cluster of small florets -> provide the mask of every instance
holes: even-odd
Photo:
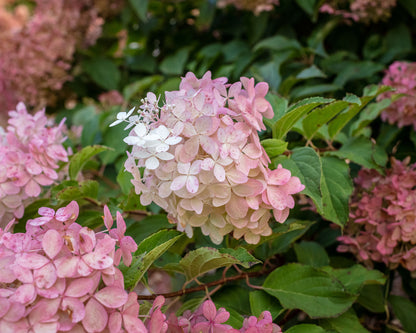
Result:
[[[61,143],[65,140],[64,134],[64,120],[56,127],[48,120],[43,109],[32,116],[28,113],[24,104],[19,102],[15,111],[10,111],[7,130],[5,132],[0,126],[0,227],[5,225],[14,217],[19,218],[23,216],[25,205],[33,198],[39,196],[42,186],[48,186],[63,176],[56,172],[59,167],[58,162],[68,162],[68,153]]]
[[[74,52],[78,49],[86,47],[95,43],[100,34],[105,15],[120,1],[97,0],[74,0],[70,1],[60,0],[36,0],[34,10],[16,0],[9,0],[0,8],[0,19],[7,18],[0,25],[0,113],[8,110],[20,100],[25,100],[27,104],[37,107],[43,107],[54,102],[64,83],[71,78],[69,71],[72,65]],[[17,6],[12,12],[8,12],[5,5]]]
[[[44,207],[38,210],[41,217],[27,221],[26,233],[11,233],[7,231],[13,222],[8,225],[5,230],[0,230],[0,260],[2,269],[0,271],[0,332],[55,332],[60,331],[83,332],[100,332],[109,326],[111,332],[120,332],[122,325],[127,331],[130,326],[144,326],[137,316],[138,312],[137,295],[133,293],[129,295],[124,289],[123,275],[115,266],[119,263],[121,256],[126,265],[131,264],[131,253],[137,249],[137,245],[130,236],[124,236],[126,227],[121,215],[117,213],[117,228],[109,231],[109,235],[105,233],[97,233],[76,223],[79,212],[78,204],[74,201],[67,206],[56,210]],[[114,221],[106,207],[104,221],[109,230]]]
[[[45,207],[39,209],[40,217],[27,221],[26,233],[12,233],[7,230],[12,226],[13,221],[4,230],[0,229],[0,332],[7,332],[127,332],[132,333],[197,332],[229,332],[274,333],[281,332],[279,327],[272,323],[272,318],[269,312],[263,312],[259,318],[253,317],[245,319],[242,329],[237,330],[223,323],[231,316],[222,308],[217,311],[215,305],[210,301],[205,301],[195,313],[188,312],[178,318],[173,315],[168,319],[160,310],[165,301],[161,295],[156,298],[150,311],[143,321],[139,317],[140,307],[135,292],[125,292],[123,275],[117,267],[122,259],[127,267],[132,263],[132,252],[137,251],[137,245],[130,236],[125,236],[126,226],[121,214],[117,212],[117,228],[111,229],[114,222],[107,205],[104,209],[104,222],[108,232],[95,232],[76,223],[79,212],[78,204],[74,201],[67,206],[56,210]]]
[[[260,143],[257,131],[266,129],[262,121],[263,116],[270,118],[274,115],[270,104],[265,98],[268,91],[268,84],[263,82],[254,85],[254,79],[242,78],[240,82],[229,85],[226,78],[211,79],[211,73],[207,72],[202,79],[198,79],[190,72],[182,80],[179,91],[166,92],[166,105],[159,107],[155,94],[149,93],[140,108],[138,115],[132,116],[134,108],[128,112],[120,112],[112,126],[122,122],[129,122],[128,128],[134,127],[124,141],[133,147],[124,167],[134,176],[133,183],[143,205],[148,205],[153,201],[168,212],[168,219],[177,225],[178,230],[184,231],[191,237],[193,227],[200,227],[204,235],[208,235],[214,243],[219,244],[225,235],[231,232],[236,239],[243,237],[249,243],[258,243],[261,236],[269,236],[272,232],[269,223],[272,209],[275,219],[279,222],[284,222],[295,203],[292,195],[305,189],[297,177],[292,177],[290,171],[280,166],[273,171],[268,168],[269,159]],[[139,167],[146,167],[142,178]]]
[[[396,6],[396,0],[328,0],[321,6],[320,11],[328,14],[341,16],[348,21],[362,22],[368,24],[372,22],[385,21],[391,16],[391,9]]]
[[[391,97],[394,94],[403,94],[403,96],[399,98],[383,111],[380,117],[385,121],[387,121],[391,124],[395,124],[400,127],[412,125],[416,131],[416,63],[412,63],[397,61],[390,65],[382,81],[383,85],[391,86],[396,90],[392,92],[387,92],[379,96],[379,99]]]
[[[231,5],[235,6],[237,9],[242,10],[252,11],[256,15],[257,15],[264,11],[272,11],[275,6],[279,5],[279,0],[224,0],[218,0],[217,3],[217,7],[222,8]]]
[[[350,222],[345,229],[345,235],[338,238],[343,244],[338,247],[339,251],[344,252],[348,251],[353,253],[358,260],[370,265],[374,262],[382,262],[393,269],[400,265],[411,271],[416,272],[416,164],[408,165],[410,158],[402,162],[392,158],[391,168],[386,170],[386,175],[381,175],[377,171],[364,169],[360,171],[355,181],[356,189],[351,202]]]

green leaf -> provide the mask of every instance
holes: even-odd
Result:
[[[385,284],[386,280],[385,276],[380,271],[374,270],[369,270],[364,267],[357,264],[348,268],[336,269],[328,266],[322,269],[335,278],[339,281],[345,286],[347,291],[353,294],[357,294],[360,290],[364,284]]]
[[[264,124],[269,127],[272,128],[274,123],[283,116],[286,112],[288,104],[288,100],[277,95],[270,93],[266,95],[266,98],[270,103],[274,112],[274,116],[272,119],[264,118],[263,119]]]
[[[220,253],[227,254],[231,255],[231,256],[240,261],[240,263],[239,264],[246,268],[249,268],[259,263],[261,263],[261,261],[257,259],[246,250],[246,249],[242,247],[238,247],[237,249],[229,248],[221,248],[218,250]]]
[[[286,151],[288,143],[282,140],[278,139],[266,139],[261,141],[261,144],[265,150],[270,159],[272,159],[280,155],[284,152]]]
[[[416,304],[410,300],[402,296],[390,295],[388,299],[393,309],[394,314],[400,321],[405,331],[411,333],[416,332],[416,315],[415,317],[416,309]]]
[[[311,16],[314,14],[316,3],[317,5],[317,0],[296,0],[296,2],[305,12]]]
[[[302,242],[294,244],[294,248],[298,261],[303,264],[309,265],[313,267],[318,267],[325,266],[329,265],[329,259],[328,255],[323,247],[319,244],[315,242],[306,241],[302,241]]]
[[[319,326],[312,324],[299,324],[301,325],[297,325],[290,327],[287,331],[286,329],[285,333],[323,333],[327,332],[326,330]]]
[[[131,181],[133,178],[132,174],[129,172],[128,172],[122,167],[119,172],[117,176],[117,182],[120,186],[121,189],[124,194],[129,194],[132,188],[133,188],[133,183],[132,185]]]
[[[337,224],[342,227],[348,220],[349,216],[349,199],[353,189],[352,181],[349,175],[349,167],[345,162],[336,158],[324,156],[321,160],[322,162],[322,170],[320,187],[322,194],[322,211],[320,212],[324,218]]]
[[[327,152],[326,155],[339,157],[341,159],[348,159],[353,162],[362,166],[369,169],[376,169],[380,170],[385,164],[387,161],[387,155],[382,148],[378,149],[374,142],[371,139],[362,136],[358,137],[352,137],[348,139],[341,148],[337,151]],[[384,152],[383,156],[379,155]]]
[[[251,260],[248,262],[243,262],[231,255],[226,253],[222,253],[216,249],[206,247],[202,247],[195,250],[189,252],[179,263],[177,269],[185,274],[187,281],[189,281],[202,275],[210,270],[228,266],[235,264],[238,264],[246,268],[249,268],[252,262]]]
[[[161,63],[159,69],[160,67],[161,72],[167,75],[182,75],[184,71],[185,65],[187,62],[190,50],[190,48],[189,47],[185,47],[180,49],[172,55],[169,56],[164,59]]]
[[[146,21],[147,18],[148,0],[129,0],[129,2],[136,14],[142,21]]]
[[[322,320],[321,323],[322,326],[329,330],[334,330],[340,333],[368,333],[369,331],[362,326],[354,310],[350,309],[345,313],[336,318],[333,318]]]
[[[343,87],[348,82],[352,80],[368,78],[384,69],[384,64],[377,63],[370,61],[345,61],[343,69],[339,72],[336,78],[333,83],[338,86]]]
[[[55,193],[56,198],[61,201],[68,201],[77,200],[85,198],[89,198],[96,199],[98,194],[99,182],[92,180],[87,180],[78,183],[73,186],[66,186],[60,191]]]
[[[277,318],[280,314],[284,312],[284,309],[276,299],[265,292],[261,290],[256,290],[249,293],[250,307],[252,314],[259,318],[262,312],[267,310],[271,313],[273,320]]]
[[[303,147],[294,149],[290,159],[297,164],[296,165],[301,174],[301,181],[305,188],[302,192],[313,200],[318,209],[322,209],[322,196],[320,188],[322,169],[321,161],[319,155],[312,148],[308,147]],[[293,174],[294,176],[298,176],[297,174]],[[289,166],[289,170],[291,170]]]
[[[133,97],[138,94],[143,93],[153,85],[162,81],[164,76],[160,75],[151,75],[153,76],[148,76],[144,78],[129,84],[125,86],[123,90],[123,94],[124,98],[128,101]]]
[[[379,284],[365,284],[360,291],[360,294],[357,300],[358,303],[370,311],[376,313],[385,313],[385,296],[384,287]]]
[[[184,235],[176,230],[161,230],[142,241],[138,246],[138,248],[133,257],[132,264],[128,267],[121,264],[119,268],[122,272],[125,280],[125,288],[132,291],[155,260],[161,256],[166,251],[177,241]]]
[[[355,296],[348,293],[344,290],[344,286],[325,272],[311,267],[295,263],[282,266],[273,271],[266,279],[263,285],[265,291],[278,299],[284,308],[289,309],[299,309],[303,311],[313,318],[325,318],[340,315],[349,309],[355,300]]]
[[[306,138],[310,140],[322,126],[328,122],[349,105],[349,103],[345,101],[336,101],[332,103],[324,106],[324,107],[316,109],[303,119],[303,127]]]
[[[142,242],[146,238],[150,236],[158,231],[162,229],[171,228],[174,226],[169,223],[166,214],[159,214],[155,215],[148,216],[144,218],[129,225],[126,231],[126,234],[131,236],[138,243]]]
[[[69,169],[68,173],[71,180],[75,180],[77,177],[78,173],[82,170],[85,165],[92,157],[101,152],[107,150],[111,149],[110,148],[103,146],[97,145],[93,145],[95,146],[89,146],[85,147],[80,151],[73,155],[69,163]]]
[[[350,128],[350,132],[352,136],[356,136],[359,131],[368,125],[374,120],[379,117],[380,113],[391,104],[391,100],[387,99],[384,99],[377,103],[373,103],[369,105],[360,112],[359,117],[355,122],[353,122]]]
[[[326,74],[319,69],[316,65],[311,65],[311,66],[305,69],[304,69],[296,75],[296,78],[299,79],[321,78],[326,78]]]
[[[121,77],[120,71],[114,61],[108,58],[100,57],[94,57],[96,58],[89,59],[82,62],[82,68],[91,78],[97,85],[107,90],[117,90]]]
[[[277,36],[270,37],[263,40],[254,46],[253,51],[255,52],[262,49],[268,49],[274,51],[280,51],[288,49],[295,49],[293,50],[301,49],[301,45],[299,43],[296,39],[290,39],[286,37],[279,35],[275,35]]]
[[[294,124],[305,115],[312,110],[318,106],[324,104],[334,101],[332,99],[318,98],[312,98],[303,100],[290,107],[286,114],[275,123],[273,127],[273,138],[278,139],[282,139],[285,134],[290,131]]]
[[[292,90],[291,94],[290,94],[292,98],[303,98],[305,97],[318,95],[330,92],[336,91],[341,89],[341,86],[340,86],[336,84],[318,84],[312,85],[306,84],[304,85],[298,86]]]
[[[382,93],[391,90],[391,88],[386,86],[371,86],[364,89],[363,97],[360,98],[362,104],[358,104],[353,105],[349,108],[342,112],[333,120],[329,123],[328,128],[328,132],[332,140],[349,122],[352,119],[373,99]]]

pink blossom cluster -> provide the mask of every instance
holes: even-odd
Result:
[[[362,22],[368,24],[372,22],[385,21],[391,16],[391,11],[396,5],[397,0],[328,0],[321,6],[320,11],[328,14],[341,16],[348,21],[353,20],[351,21]]]
[[[194,332],[219,332],[276,333],[282,331],[273,321],[269,312],[265,311],[257,318],[253,316],[245,319],[241,329],[237,330],[223,323],[229,319],[230,314],[222,308],[217,311],[212,301],[205,301],[198,310],[193,313],[189,311],[179,318],[172,315],[168,318],[160,311],[165,299],[161,296],[157,297],[143,322],[139,317],[139,304],[135,292],[125,292],[123,275],[117,267],[122,257],[124,264],[128,266],[132,261],[132,252],[137,251],[137,245],[130,236],[125,236],[126,226],[121,214],[117,212],[117,228],[111,229],[114,221],[107,206],[104,207],[104,222],[108,232],[96,232],[77,223],[80,208],[74,200],[70,204],[57,210],[45,207],[39,209],[40,217],[28,221],[25,233],[12,233],[8,231],[13,222],[0,232],[0,332],[86,332],[135,333]]]
[[[56,173],[60,162],[68,162],[68,153],[61,143],[66,139],[63,135],[64,129],[64,120],[57,126],[53,126],[53,122],[49,121],[45,115],[44,109],[32,115],[29,114],[24,104],[19,102],[15,111],[10,111],[7,130],[5,132],[0,126],[0,227],[6,225],[12,217],[21,218],[24,212],[24,208],[31,199],[38,196],[41,192],[42,186],[48,186],[63,176]]]
[[[391,86],[396,90],[392,92],[387,92],[379,96],[379,99],[391,97],[394,94],[403,94],[404,96],[391,103],[391,105],[382,112],[381,116],[382,120],[387,121],[391,124],[397,124],[398,127],[413,125],[413,127],[416,131],[416,63],[412,63],[401,61],[396,61],[390,65],[384,76],[381,84]]]
[[[224,0],[217,0],[217,7],[222,8],[232,5],[236,7],[237,9],[242,10],[252,11],[256,15],[257,15],[264,11],[272,11],[275,6],[279,5],[279,0]]]
[[[133,147],[125,164],[126,170],[132,173],[136,193],[141,195],[140,200],[143,205],[149,205],[152,201],[167,211],[171,223],[177,224],[177,229],[186,232],[190,238],[194,227],[200,227],[203,234],[209,236],[214,243],[219,244],[225,235],[232,232],[234,237],[238,239],[244,236],[246,242],[254,244],[259,242],[261,236],[269,236],[272,232],[269,223],[272,209],[275,220],[282,223],[287,219],[290,210],[295,204],[292,195],[305,189],[297,177],[292,177],[290,171],[280,165],[274,171],[268,168],[269,158],[261,145],[257,131],[265,129],[262,119],[263,115],[269,118],[273,116],[272,106],[265,98],[268,91],[268,83],[262,82],[255,85],[254,79],[242,78],[240,83],[228,84],[226,78],[212,79],[209,71],[199,80],[190,72],[182,79],[179,91],[165,92],[166,104],[160,108],[155,95],[149,92],[137,115],[132,115],[134,108],[128,112],[120,112],[112,126],[127,121],[127,128],[134,127],[124,141]],[[142,177],[139,167],[146,167]]]
[[[392,159],[390,168],[386,170],[386,174],[382,175],[374,170],[362,169],[355,180],[356,188],[351,201],[350,221],[345,230],[345,234],[338,238],[343,244],[338,246],[338,251],[345,252],[352,252],[359,260],[371,266],[372,262],[382,262],[393,269],[400,265],[411,271],[416,271],[416,164],[409,165],[410,157],[402,161]]]
[[[0,18],[6,17],[0,24],[0,113],[4,113],[15,105],[17,101],[25,100],[30,106],[43,107],[54,103],[61,91],[64,83],[71,78],[69,71],[72,65],[74,52],[78,49],[94,44],[101,33],[101,27],[104,22],[104,18],[115,6],[119,6],[120,1],[98,0],[75,0],[71,1],[57,0],[36,0],[33,11],[26,5],[16,0],[7,0],[0,8]],[[13,12],[6,11],[6,5],[18,5]]]

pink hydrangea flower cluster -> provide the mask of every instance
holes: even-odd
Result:
[[[397,0],[328,0],[321,6],[320,11],[328,14],[341,16],[348,21],[362,22],[368,24],[372,22],[385,21],[391,16],[391,11],[396,5]]]
[[[7,131],[0,132],[0,227],[6,225],[12,217],[21,218],[24,212],[24,207],[33,198],[39,196],[42,186],[48,186],[63,176],[57,173],[60,161],[68,162],[68,153],[61,143],[66,139],[63,135],[64,129],[64,120],[56,127],[46,118],[44,110],[39,111],[32,116],[28,113],[24,104],[19,102],[15,111],[9,111],[9,117]]]
[[[19,100],[25,100],[27,104],[36,107],[42,107],[53,104],[61,92],[64,83],[72,78],[69,72],[71,68],[75,51],[93,44],[101,34],[101,28],[104,22],[104,18],[113,10],[119,8],[121,0],[114,1],[104,0],[75,0],[71,1],[59,0],[36,0],[34,9],[16,0],[7,0],[4,4],[0,3],[0,18],[6,18],[0,25],[0,114],[4,113],[15,105]],[[19,5],[14,11],[7,15],[7,7],[13,5]]]
[[[237,9],[242,10],[252,11],[256,15],[257,15],[264,11],[272,11],[275,6],[279,5],[279,0],[224,0],[217,0],[217,7],[222,8],[232,5],[236,7]]]
[[[382,120],[387,121],[391,124],[397,124],[398,127],[413,125],[413,127],[416,131],[416,63],[412,63],[401,61],[396,61],[390,65],[382,80],[382,84],[385,85],[391,86],[396,90],[392,92],[387,92],[379,96],[379,99],[391,97],[392,94],[403,94],[404,96],[398,99],[382,112],[381,116]]]
[[[343,244],[338,246],[338,251],[345,252],[352,252],[358,260],[371,266],[372,262],[382,262],[393,269],[400,265],[413,272],[416,270],[416,164],[409,165],[410,158],[402,162],[392,158],[391,168],[386,170],[386,175],[381,175],[377,171],[364,169],[360,171],[355,181],[356,187],[351,204],[350,221],[345,230],[345,234],[338,238]]]
[[[222,309],[217,310],[212,301],[207,301],[194,313],[189,312],[178,318],[172,315],[169,319],[160,311],[165,300],[161,295],[156,298],[148,314],[143,321],[139,317],[139,305],[136,292],[125,292],[123,275],[117,267],[122,259],[124,264],[128,266],[132,263],[132,252],[137,251],[137,245],[131,237],[125,235],[126,225],[120,213],[116,216],[117,228],[112,230],[113,218],[107,206],[104,207],[104,222],[108,232],[95,232],[76,223],[79,213],[79,206],[74,200],[70,204],[57,210],[45,207],[39,209],[40,217],[28,221],[25,233],[12,233],[8,231],[13,222],[0,232],[0,332],[70,332],[151,333],[178,332],[261,332],[268,333],[281,332],[278,326],[272,323],[272,318],[269,312],[264,312],[259,318],[253,317],[245,319],[242,330],[235,330],[231,326],[223,324],[229,317],[229,313]]]
[[[261,236],[269,236],[272,232],[269,223],[272,209],[276,221],[283,223],[287,218],[290,210],[295,204],[292,195],[305,189],[297,177],[292,177],[290,171],[280,166],[273,171],[268,168],[269,159],[260,143],[257,131],[266,129],[261,118],[265,116],[270,118],[274,115],[270,104],[265,98],[269,88],[266,82],[255,84],[254,79],[242,78],[240,82],[229,85],[226,78],[212,79],[209,71],[199,80],[190,72],[182,80],[179,91],[166,92],[166,104],[160,108],[155,95],[149,92],[137,115],[132,115],[134,108],[128,112],[120,112],[112,126],[127,121],[127,128],[134,127],[124,141],[133,147],[124,167],[135,177],[132,181],[143,205],[148,205],[153,201],[168,212],[170,221],[177,224],[177,229],[186,232],[191,238],[193,227],[200,227],[204,235],[209,236],[214,243],[219,244],[225,235],[232,232],[234,237],[238,239],[242,237],[249,243],[258,243]],[[146,167],[142,178],[139,167]]]
[[[122,255],[125,264],[131,263],[131,253],[138,247],[131,237],[123,235],[126,227],[121,215],[117,213],[117,229],[110,230],[108,234],[95,232],[76,223],[79,212],[78,204],[74,201],[67,206],[56,210],[44,207],[38,210],[41,217],[28,221],[25,233],[11,233],[7,231],[12,222],[4,230],[0,230],[0,302],[0,332],[7,332],[101,332],[108,327],[111,332],[120,332],[122,326],[129,332],[136,332],[128,327],[145,327],[138,317],[137,295],[133,293],[129,295],[124,289],[123,275],[116,267]],[[107,227],[111,228],[113,220],[107,207],[104,220]]]
[[[207,300],[193,313],[188,310],[183,315],[177,318],[173,315],[169,316],[168,325],[169,332],[187,333],[194,332],[207,332],[230,333],[246,332],[247,333],[280,333],[282,332],[279,326],[273,323],[273,322],[270,312],[264,311],[257,319],[254,315],[244,320],[242,328],[238,330],[225,323],[229,319],[230,315],[223,307],[217,310],[215,305],[212,301]]]

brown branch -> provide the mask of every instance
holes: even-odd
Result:
[[[205,290],[210,287],[221,285],[231,281],[234,281],[243,279],[247,279],[250,277],[255,277],[265,275],[271,272],[274,268],[273,269],[257,271],[258,272],[243,272],[239,274],[234,276],[221,278],[220,280],[214,281],[198,286],[190,288],[179,290],[174,292],[158,294],[148,295],[138,295],[138,300],[154,300],[158,296],[162,296],[166,298],[171,298],[180,296],[196,292]]]

